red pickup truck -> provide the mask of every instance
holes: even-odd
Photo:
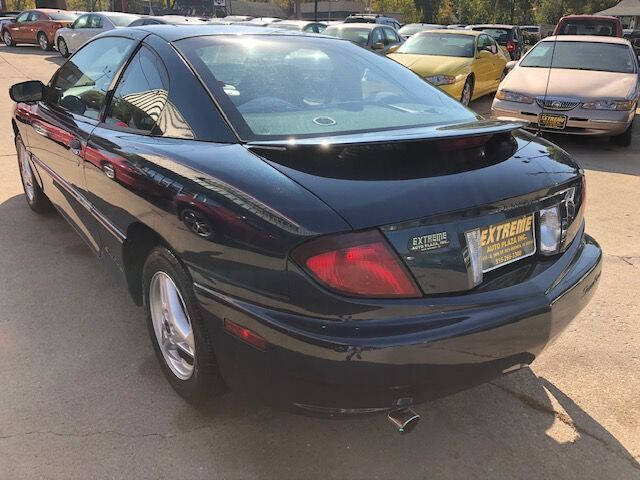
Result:
[[[558,23],[552,35],[593,35],[619,37],[623,36],[622,24],[618,18],[609,16],[583,15],[569,15],[561,18]]]

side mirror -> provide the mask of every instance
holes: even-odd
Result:
[[[391,53],[395,52],[399,49],[400,45],[401,44],[396,44],[398,45],[394,45],[389,48],[388,52]]]
[[[378,42],[374,44],[373,44],[372,48],[375,50],[380,50],[384,49],[384,43],[382,42]]]
[[[12,17],[14,18],[10,18],[9,21],[11,23],[16,23],[17,21],[16,17]]]
[[[31,103],[43,100],[44,96],[45,86],[41,81],[33,80],[15,84],[9,88],[9,95],[12,100],[17,103]]]
[[[518,62],[513,60],[508,62],[507,62],[505,67],[507,70],[511,70],[516,66]]]

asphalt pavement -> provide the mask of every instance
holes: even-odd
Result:
[[[141,311],[59,215],[38,216],[27,208],[19,179],[10,120],[13,105],[6,92],[11,84],[28,79],[48,80],[62,60],[56,52],[42,52],[35,47],[0,47],[0,207],[0,479],[242,479],[246,478],[297,479],[640,479],[640,132],[639,121],[631,148],[614,147],[602,139],[552,137],[587,169],[588,188],[587,229],[601,244],[605,252],[602,282],[592,302],[533,366],[490,383],[417,408],[423,418],[413,434],[397,435],[383,416],[336,420],[309,418],[273,410],[256,399],[229,392],[198,411],[181,400],[165,381],[153,353]],[[489,97],[471,105],[479,112],[489,111]]]

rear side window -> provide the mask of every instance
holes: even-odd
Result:
[[[105,37],[93,41],[87,44],[74,55],[61,67],[51,81],[47,102],[73,113],[97,120],[105,101],[107,91],[120,67],[129,56],[131,51],[135,44],[133,40],[119,37]]]
[[[102,28],[103,24],[102,17],[101,17],[97,15],[90,15],[88,23],[88,28]]]
[[[128,128],[160,136],[168,136],[176,138],[194,138],[194,134],[179,111],[169,100],[169,78],[166,68],[160,58],[148,47],[142,46],[127,67],[116,89],[105,121],[107,125],[123,128]]]

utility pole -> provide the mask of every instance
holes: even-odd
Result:
[[[318,0],[314,0],[314,21],[318,22]]]

